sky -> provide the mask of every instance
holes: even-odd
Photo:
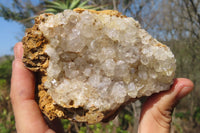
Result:
[[[17,42],[21,41],[21,40],[24,35],[23,26],[20,24],[16,22],[12,21],[7,21],[3,19],[5,18],[1,17],[0,18],[0,37],[1,41],[0,46],[0,56],[7,55],[13,55],[13,51],[12,49]],[[7,7],[11,6],[11,4],[13,0],[0,0],[0,3],[7,6]],[[30,0],[35,4],[37,4],[39,0]]]
[[[0,46],[0,56],[7,55],[13,55],[13,53],[12,49],[15,44],[16,43],[20,41],[21,40],[21,36],[19,35],[23,35],[23,33],[22,26],[19,24],[15,22],[11,21],[8,21],[4,20],[1,16],[0,18],[0,37],[1,41]]]

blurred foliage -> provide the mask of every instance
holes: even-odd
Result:
[[[33,24],[33,19],[35,16],[36,15],[40,14],[44,8],[44,1],[42,0],[40,0],[40,4],[39,4],[36,6],[33,5],[31,1],[31,0],[22,1],[20,0],[12,0],[12,4],[8,6],[9,5],[4,5],[0,3],[0,17],[2,17],[6,20],[10,20],[15,21],[20,23],[25,27],[31,27]]]
[[[38,16],[39,14],[47,12],[50,13],[56,13],[54,14],[61,12],[66,9],[82,8],[85,9],[92,9],[96,10],[98,9],[102,9],[106,6],[104,5],[98,5],[92,2],[89,1],[91,0],[40,0],[38,5],[34,5],[32,1],[31,0],[27,0],[22,2],[21,0],[12,0],[12,6],[10,7],[5,6],[7,5],[2,5],[0,2],[0,17],[2,17],[6,20],[10,20],[18,22],[22,24],[25,28],[29,28],[32,27],[34,18]]]
[[[6,86],[7,85],[6,80],[7,79],[0,79],[0,89]]]
[[[4,109],[2,113],[0,115],[1,120],[0,121],[0,132],[3,133],[10,133],[15,131],[16,130],[15,125],[14,115],[9,113],[8,111],[10,111],[5,109]]]
[[[71,10],[75,8],[90,9],[96,10],[102,8],[100,7],[104,7],[102,6],[93,5],[89,4],[89,1],[91,0],[80,1],[82,0],[65,0],[63,1],[57,0],[55,1],[45,1],[45,12],[51,13],[55,13],[55,14],[63,11],[67,9],[71,9]]]
[[[196,107],[195,111],[193,115],[193,120],[197,123],[195,124],[200,124],[200,107]]]
[[[190,112],[178,112],[176,113],[175,114],[176,119],[177,118],[189,120]]]
[[[71,132],[84,133],[88,132],[89,133],[128,133],[128,131],[121,128],[123,127],[120,126],[116,126],[113,121],[111,121],[105,124],[99,123],[92,125],[83,124],[70,122],[71,121],[67,120],[63,119],[65,120],[61,120],[64,127],[64,131],[67,132]]]
[[[3,56],[5,57],[0,57],[0,113],[0,132],[3,133],[10,133],[14,131],[15,131],[15,124],[13,112],[10,110],[12,110],[9,95],[11,74],[12,68],[12,63],[13,57],[11,56]]]
[[[177,133],[183,133],[183,130],[181,126],[177,123],[173,122],[172,124],[173,124],[175,128]]]
[[[11,75],[12,67],[12,63],[13,57],[9,56],[5,56],[2,58],[5,58],[1,60],[4,60],[0,62],[0,88],[5,87],[5,86],[10,84]]]

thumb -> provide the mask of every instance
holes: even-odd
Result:
[[[21,133],[32,133],[32,132],[36,133],[41,132],[50,131],[47,125],[44,120],[37,103],[36,102],[34,98],[35,84],[34,80],[35,80],[33,73],[28,70],[28,69],[24,67],[24,65],[22,61],[23,51],[22,43],[17,43],[14,48],[15,58],[13,62],[12,73],[11,85],[11,89],[10,93],[11,101],[15,117],[17,131]]]
[[[145,132],[146,133],[151,132],[158,133],[162,132],[163,133],[167,133],[170,131],[171,115],[173,109],[177,102],[182,98],[191,92],[193,87],[193,83],[190,80],[182,78],[178,78],[180,79],[175,79],[174,83],[171,89],[157,94],[151,96],[143,105],[141,114],[140,118],[140,122],[138,132],[141,133]]]

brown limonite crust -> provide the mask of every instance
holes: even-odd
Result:
[[[45,48],[48,43],[48,40],[44,37],[42,32],[39,29],[39,24],[46,21],[48,17],[52,15],[53,14],[44,14],[42,15],[41,15],[35,19],[35,25],[31,28],[26,30],[26,34],[22,41],[23,42],[24,52],[23,62],[27,68],[34,72],[36,72],[36,80],[37,78],[36,87],[36,99],[42,112],[51,120],[52,120],[58,117],[59,118],[66,118],[70,120],[81,122],[86,122],[90,124],[98,123],[98,122],[102,121],[106,122],[112,119],[117,115],[119,110],[129,102],[133,101],[136,99],[131,99],[127,102],[120,106],[118,109],[114,110],[110,110],[106,112],[100,112],[97,108],[93,107],[86,111],[83,107],[75,108],[73,106],[69,108],[65,108],[58,105],[54,102],[52,98],[47,92],[48,89],[44,87],[44,83],[46,80],[47,70],[49,62],[49,58],[50,58],[45,52]],[[120,18],[127,17],[122,15],[117,11],[108,10],[104,11],[101,11],[87,10],[93,13],[99,14],[99,13],[113,16],[122,17]],[[73,10],[77,12],[77,13],[81,13],[85,10],[83,9],[78,8]]]

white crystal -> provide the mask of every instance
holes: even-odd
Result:
[[[75,11],[65,10],[63,13],[49,16],[46,22],[39,25],[39,28],[42,32],[49,42],[45,50],[50,58],[47,70],[47,80],[44,85],[48,90],[49,95],[51,96],[56,103],[62,106],[70,106],[71,101],[73,101],[73,107],[82,107],[88,109],[94,106],[102,111],[115,109],[131,98],[135,98],[143,96],[148,96],[154,93],[164,90],[169,89],[173,78],[176,66],[174,56],[168,47],[165,46],[156,40],[144,30],[140,28],[139,23],[132,18],[124,18],[102,14],[98,14],[87,11],[80,13],[76,13]]]
[[[88,80],[89,84],[93,87],[98,87],[100,83],[100,80],[101,76],[97,74],[93,74],[93,76],[92,74]]]
[[[127,95],[127,92],[123,82],[116,82],[111,89],[111,95],[112,99],[116,102],[114,103],[123,103],[126,95]]]
[[[137,91],[135,85],[135,84],[136,83],[132,82],[128,85],[128,95],[132,97],[136,97],[137,95]]]
[[[83,71],[83,74],[86,76],[90,76],[91,72],[91,69],[87,68]]]
[[[107,59],[102,65],[102,70],[104,70],[106,76],[111,77],[109,76],[114,76],[115,70],[115,66],[116,64],[113,59]]]

